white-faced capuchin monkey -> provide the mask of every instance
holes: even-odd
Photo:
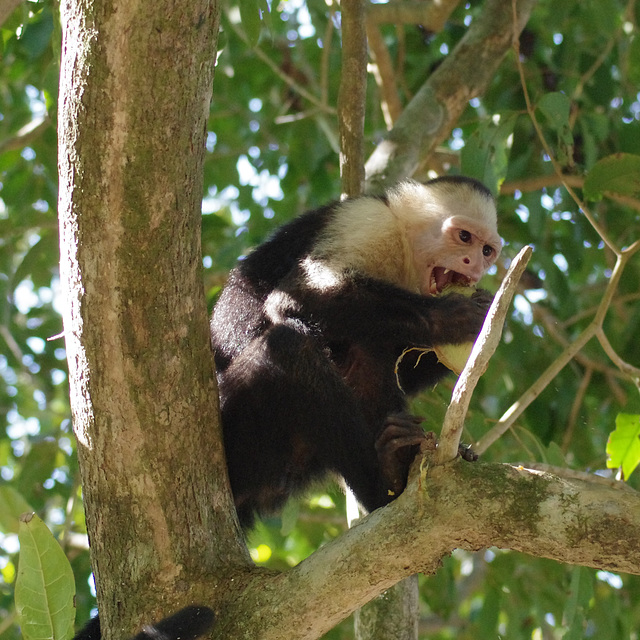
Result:
[[[502,244],[498,234],[495,202],[487,187],[467,177],[442,177],[423,184],[406,180],[379,197],[358,197],[310,211],[285,225],[236,266],[212,313],[211,332],[219,383],[225,447],[232,491],[241,524],[251,526],[255,515],[277,511],[289,497],[329,471],[339,473],[368,512],[386,504],[404,489],[410,464],[425,436],[418,418],[407,414],[407,397],[438,382],[448,371],[431,352],[420,357],[406,355],[395,372],[398,357],[408,348],[475,341],[491,301],[491,294],[479,290],[470,297],[454,293],[437,296],[448,284],[475,284],[499,256]]]
[[[211,320],[211,334],[218,377],[227,464],[237,512],[244,528],[252,525],[256,514],[268,514],[281,508],[287,499],[330,471],[340,474],[368,512],[385,505],[404,490],[410,465],[425,437],[418,418],[407,414],[407,397],[438,382],[448,371],[432,353],[405,356],[395,370],[399,357],[407,349],[475,341],[492,297],[480,289],[470,297],[455,293],[439,295],[449,284],[474,285],[496,260],[501,250],[494,199],[488,189],[476,180],[463,177],[441,177],[423,184],[405,180],[380,197],[364,196],[328,205],[295,218],[238,263],[216,305]],[[188,608],[142,631],[134,640],[192,640],[212,626],[214,613],[205,608]],[[95,617],[74,640],[100,640],[99,620]]]

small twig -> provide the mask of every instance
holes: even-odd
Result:
[[[604,477],[593,473],[536,462],[524,462],[520,464],[510,464],[515,468],[523,468],[550,474],[560,477],[570,479],[580,480],[609,487],[621,491],[637,493],[637,491],[624,482],[611,478]]]
[[[636,386],[640,386],[640,370],[622,360],[612,348],[604,332],[603,325],[606,314],[610,307],[621,276],[627,263],[640,248],[640,240],[626,249],[620,252],[594,318],[573,343],[569,344],[560,355],[514,404],[508,409],[493,427],[473,448],[476,453],[481,454],[510,428],[524,411],[557,375],[593,337],[597,337],[601,345],[612,361]]]
[[[325,113],[335,115],[336,110],[331,107],[312,93],[308,91],[303,87],[293,78],[282,70],[263,50],[256,46],[250,50],[262,61],[284,82],[294,91]],[[243,30],[230,20],[229,24],[239,38],[244,42],[248,44],[248,40]]]
[[[518,283],[532,254],[532,248],[526,245],[514,259],[488,311],[487,317],[469,358],[453,390],[452,399],[445,416],[436,454],[435,461],[440,464],[456,458],[469,402],[478,380],[487,368],[489,360],[495,351],[501,339],[503,325],[511,305],[511,301],[517,290]]]
[[[21,149],[34,140],[38,139],[41,135],[51,124],[51,121],[48,115],[35,119],[24,126],[17,132],[15,136],[6,139],[0,142],[0,153],[11,150]]]
[[[395,121],[402,111],[402,105],[398,93],[396,83],[396,74],[393,68],[390,55],[382,37],[378,26],[367,20],[367,37],[369,45],[369,53],[372,60],[372,72],[380,93],[381,108],[387,129],[391,129]]]

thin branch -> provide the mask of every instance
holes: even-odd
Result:
[[[583,189],[585,178],[581,176],[551,173],[551,174],[542,175],[503,183],[500,188],[501,195],[508,195],[513,194],[517,191],[524,192],[538,191],[544,188],[548,188],[568,185],[574,188]],[[640,200],[631,196],[606,191],[602,194],[609,199],[640,212]]]
[[[517,18],[517,0],[512,0],[513,24],[512,44],[515,54],[515,59],[528,114],[542,146],[562,184],[594,229],[615,255],[619,255],[620,251],[610,239],[605,231],[597,221],[583,202],[568,183],[556,158],[544,135],[535,115],[535,109],[530,98],[520,54],[519,39],[519,32]]]
[[[524,411],[557,375],[593,337],[597,337],[603,348],[612,361],[636,386],[640,386],[640,370],[622,360],[614,351],[604,333],[603,325],[606,314],[611,305],[621,276],[627,263],[640,248],[640,241],[636,241],[632,246],[618,254],[614,268],[594,318],[573,343],[569,344],[560,355],[514,404],[508,409],[488,433],[473,447],[476,453],[481,454],[510,428]]]
[[[323,103],[321,98],[319,98],[307,90],[292,77],[284,72],[259,46],[251,47],[251,51],[263,62],[284,82],[293,90],[319,109],[324,112],[332,115],[336,115],[336,110],[331,107],[327,104]],[[241,28],[230,20],[227,23],[234,31],[239,38],[249,46],[247,37]]]
[[[588,388],[591,382],[593,373],[593,368],[587,368],[583,376],[572,404],[572,407],[569,415],[567,427],[562,440],[561,450],[566,454],[569,449],[575,428],[577,418]]]
[[[334,25],[334,9],[332,4],[329,8],[330,15],[326,25],[322,42],[321,68],[320,75],[320,83],[321,101],[324,105],[328,105],[329,86],[330,64],[331,44],[333,39]]]
[[[342,184],[342,192],[344,197],[361,195],[364,185],[364,126],[366,95],[367,45],[365,23],[365,0],[342,0],[341,6],[342,20],[342,62],[341,79],[338,103],[338,113],[340,144],[340,161]]]
[[[547,308],[539,305],[535,305],[533,310],[534,318],[541,322],[546,332],[563,348],[567,347],[571,341],[561,330],[567,326],[559,321]],[[622,372],[607,365],[599,362],[582,353],[576,354],[575,360],[586,369],[607,375],[621,377],[626,377]],[[585,314],[586,317],[594,315],[596,310],[592,309],[591,313]]]
[[[540,394],[555,377],[575,356],[595,334],[595,326],[589,325],[574,342],[569,345],[529,388],[503,415],[487,434],[473,447],[478,456],[485,452],[487,448],[502,436],[516,421],[524,411]]]
[[[379,25],[386,22],[394,23],[401,34],[402,24],[419,24],[432,33],[441,31],[451,13],[459,3],[459,0],[447,0],[447,2],[434,3],[416,2],[393,2],[385,4],[369,4],[366,25],[370,56],[372,60],[371,70],[381,94],[381,107],[387,128],[389,131],[403,110],[397,88],[398,82],[398,73],[394,67],[380,31]],[[398,59],[398,70],[403,67],[402,60]],[[403,47],[399,46],[398,56],[402,56]],[[399,36],[398,43],[402,42]]]
[[[387,129],[391,129],[402,111],[402,106],[396,85],[396,76],[389,53],[377,25],[367,21],[367,37],[369,45],[369,53],[372,60],[371,70],[380,93],[381,108]]]
[[[600,344],[607,355],[618,368],[630,378],[633,380],[634,384],[640,388],[640,369],[631,365],[625,361],[619,356],[610,343],[603,329],[599,328],[596,335]]]
[[[6,139],[0,142],[0,153],[17,149],[21,149],[29,144],[34,140],[38,139],[43,132],[48,129],[51,124],[48,114],[40,118],[35,119],[24,126],[17,132],[15,136]]]
[[[425,2],[421,0],[396,0],[382,4],[370,4],[367,14],[370,21],[375,24],[402,24],[421,25],[430,31],[437,32],[441,31],[449,16],[461,0],[446,0],[438,2]]]
[[[467,362],[453,390],[452,399],[445,416],[436,454],[435,461],[440,464],[453,459],[457,456],[459,444],[470,399],[477,383],[487,366],[501,339],[503,325],[517,289],[519,281],[532,254],[532,248],[526,245],[514,259],[493,301],[484,324]]]

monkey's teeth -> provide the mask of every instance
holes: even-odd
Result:
[[[448,274],[451,270],[452,269],[446,268],[444,270],[444,275]]]

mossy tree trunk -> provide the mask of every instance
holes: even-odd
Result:
[[[197,591],[201,576],[213,577],[223,569],[248,562],[230,501],[220,438],[212,438],[218,423],[217,397],[201,271],[200,230],[203,156],[219,22],[219,6],[215,0],[193,0],[189,2],[113,0],[64,0],[61,9],[63,35],[60,92],[59,139],[61,274],[67,298],[64,323],[70,373],[71,400],[98,597],[105,637],[127,635],[139,625],[204,596]],[[221,539],[237,543],[216,544]]]

